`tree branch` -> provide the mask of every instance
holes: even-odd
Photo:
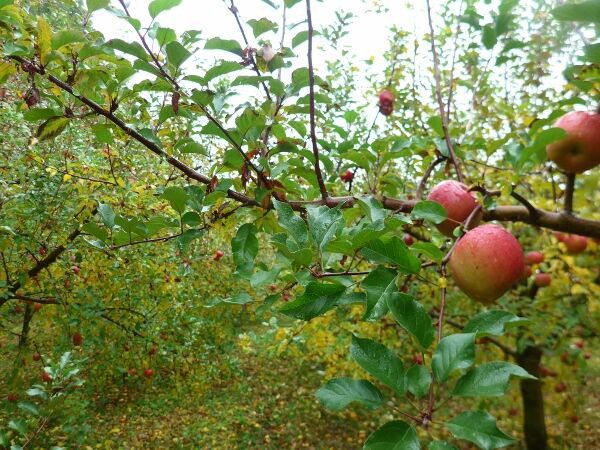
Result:
[[[329,195],[324,182],[320,166],[319,153],[316,132],[315,103],[315,81],[312,55],[313,49],[313,38],[314,32],[312,20],[310,0],[306,0],[306,4],[308,25],[308,53],[309,75],[309,93],[310,101],[309,105],[310,117],[310,131],[314,160],[314,168],[322,199],[327,199]]]
[[[573,200],[575,188],[575,182],[576,174],[572,173],[567,173],[567,182],[565,191],[564,208],[565,213],[569,215],[573,215]]]

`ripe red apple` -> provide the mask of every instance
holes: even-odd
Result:
[[[567,172],[574,173],[581,173],[587,170],[591,169],[600,164],[600,113],[594,112],[590,112],[575,111],[567,114],[558,119],[554,126],[562,129],[566,131],[567,135],[566,137],[547,146],[547,156],[551,160],[559,167]]]
[[[124,351],[127,352],[130,350],[130,345],[127,341],[124,345]]]
[[[78,275],[80,272],[80,268],[77,266],[73,266],[72,268],[72,272],[76,275]]]
[[[214,259],[215,261],[219,261],[224,255],[224,252],[220,250],[218,250],[215,252]]]
[[[532,267],[529,265],[525,265],[521,276],[521,280],[525,281],[526,280],[532,275]]]
[[[591,353],[587,352],[585,354],[584,352],[583,358],[587,360],[591,359],[591,355],[592,357]]]
[[[18,397],[17,394],[13,393],[9,393],[7,396],[7,401],[13,403],[17,402],[18,401]]]
[[[423,358],[421,354],[415,354],[413,357],[413,362],[418,365],[422,365],[423,363]]]
[[[39,312],[42,308],[43,305],[39,303],[36,302],[34,305],[34,310],[37,312]]]
[[[45,371],[42,371],[41,376],[42,381],[45,382],[50,382],[52,381],[52,377]]]
[[[538,251],[531,251],[526,254],[526,259],[525,257],[526,264],[530,264],[531,265],[535,264],[539,264],[544,261],[544,254]]]
[[[573,415],[570,417],[570,421],[574,424],[578,423],[580,419],[579,418],[577,415]]]
[[[553,236],[560,242],[564,242],[566,235],[560,232],[552,232]]]
[[[79,332],[75,332],[72,336],[72,342],[74,346],[81,346],[83,342],[83,337]]]
[[[379,96],[379,107],[380,111],[383,115],[388,116],[393,113],[394,101],[394,96],[392,92],[386,89],[384,89]]]
[[[23,313],[23,310],[21,306],[15,306],[14,311],[16,314],[20,314]]]
[[[579,254],[585,251],[587,247],[587,238],[583,236],[575,235],[566,235],[562,241],[565,245],[569,254]]]
[[[349,183],[353,181],[353,179],[354,175],[352,171],[348,170],[346,170],[340,177],[343,182]]]
[[[557,372],[551,369],[544,366],[540,366],[539,368],[539,372],[541,377],[555,377],[558,375]]]
[[[131,368],[128,370],[128,374],[131,376],[136,376],[137,374],[137,370],[135,368]]]
[[[39,253],[41,256],[45,256],[47,252],[46,248],[44,247],[40,247],[39,249]]]
[[[478,204],[476,199],[472,193],[468,192],[468,187],[461,183],[451,180],[445,180],[434,187],[428,196],[428,200],[434,201],[442,205],[445,209],[448,215],[448,219],[437,225],[438,230],[447,236],[452,237],[454,229],[461,223],[466,220],[471,213]]]
[[[582,349],[584,346],[584,342],[580,340],[575,342],[575,346],[580,349]]]
[[[152,357],[156,355],[158,350],[156,346],[152,346],[148,353],[149,356]]]
[[[567,364],[571,364],[574,362],[571,356],[568,352],[564,352],[561,356],[560,358],[563,363]]]
[[[41,356],[40,353],[37,352],[32,355],[32,360],[36,362],[41,360]]]
[[[404,243],[408,246],[409,246],[413,245],[414,241],[414,240],[413,236],[407,233],[408,234],[404,234],[403,239]]]
[[[287,291],[282,294],[282,300],[285,302],[289,301],[290,297],[290,295]]]
[[[540,272],[535,275],[534,282],[537,287],[546,287],[550,285],[552,280],[551,274]]]
[[[486,224],[475,228],[467,232],[456,245],[450,259],[449,263],[455,282],[459,288],[471,298],[484,303],[491,303],[500,297],[520,279],[524,269],[524,256],[522,248],[516,238],[509,232],[500,226],[492,224]]]
[[[151,378],[154,374],[154,373],[153,369],[149,368],[144,371],[144,376],[147,378]]]
[[[563,382],[561,382],[557,384],[554,389],[556,393],[561,393],[566,391],[567,389],[567,385]]]
[[[271,284],[269,287],[271,291],[276,291],[277,289],[277,285],[275,284]]]

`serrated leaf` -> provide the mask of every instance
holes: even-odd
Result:
[[[103,9],[108,7],[110,2],[110,0],[86,0],[86,4],[88,12],[91,13],[97,10]]]
[[[216,37],[218,38],[214,38],[208,39],[205,45],[204,49],[222,50],[226,51],[231,52],[239,56],[242,56],[242,49],[238,41],[232,40],[226,40]]]
[[[383,345],[369,339],[362,339],[353,335],[350,356],[365,370],[380,381],[393,389],[398,395],[403,396],[406,390],[406,384],[404,367],[401,361],[395,353]]]
[[[204,77],[204,81],[207,83],[217,77],[225,74],[240,70],[244,68],[239,62],[231,61],[221,61],[218,65],[214,66],[208,70]]]
[[[109,228],[113,228],[115,224],[115,214],[110,205],[106,204],[99,204],[98,211],[101,217],[104,224]]]
[[[165,189],[163,193],[163,197],[169,202],[172,208],[180,214],[182,215],[185,210],[186,204],[188,199],[187,194],[183,188],[176,186],[170,186]]]
[[[166,10],[170,9],[179,5],[182,0],[153,0],[149,5],[148,10],[152,19],[156,18],[160,13]]]
[[[135,57],[141,60],[146,60],[148,56],[146,50],[142,46],[142,45],[136,42],[127,42],[121,39],[115,39],[108,40],[105,44],[106,47],[110,48]]]
[[[56,33],[52,36],[52,50],[58,50],[64,46],[79,43],[85,42],[85,38],[84,34],[80,31],[74,30],[64,30]]]
[[[435,224],[441,223],[448,218],[447,213],[444,207],[438,203],[434,201],[424,200],[416,204],[411,213],[411,217],[414,219],[422,219],[427,220]]]
[[[191,54],[183,45],[176,41],[173,41],[166,45],[165,50],[167,56],[168,62],[174,66],[174,67],[179,68],[185,61],[191,57]]]
[[[266,18],[262,18],[258,20],[252,19],[247,21],[248,25],[252,28],[254,36],[255,38],[269,31],[274,31],[275,33],[278,29],[278,23],[273,22]]]
[[[407,371],[406,376],[407,390],[418,398],[424,397],[428,393],[432,380],[431,374],[430,373],[425,366],[416,364]]]
[[[384,316],[388,311],[387,299],[397,290],[395,282],[398,274],[381,266],[379,266],[374,270],[361,281],[361,286],[366,292],[366,297],[367,303],[363,320],[377,320]]]
[[[307,285],[304,293],[296,299],[280,309],[280,312],[291,317],[307,321],[315,317],[322,315],[336,306],[337,302],[346,289],[343,285],[337,284],[329,284],[312,282]]]
[[[370,409],[374,409],[382,405],[384,399],[382,394],[376,387],[366,380],[356,380],[348,378],[338,378],[330,380],[316,392],[316,396],[321,402],[326,407],[333,410],[341,410],[353,402],[361,403]]]
[[[65,117],[54,117],[47,120],[41,124],[38,128],[36,136],[41,141],[53,139],[59,136],[65,129],[69,123],[69,119]]]
[[[249,270],[251,268],[258,253],[259,242],[256,236],[257,230],[256,226],[250,223],[246,223],[239,228],[235,237],[231,240],[233,258],[238,270],[242,268],[245,270]]]
[[[334,208],[330,208],[326,206],[315,207],[313,206],[307,208],[309,230],[314,242],[321,253],[328,243],[332,240],[340,226],[343,226],[343,219],[340,209],[341,205]]]
[[[462,331],[468,333],[475,333],[479,336],[486,335],[499,336],[503,335],[507,326],[514,326],[524,324],[529,322],[528,320],[505,311],[499,310],[488,310],[480,313],[474,316],[467,324]]]
[[[474,397],[483,397],[500,396],[504,394],[508,387],[511,376],[524,379],[537,379],[520,366],[504,361],[496,361],[476,367],[472,369],[459,379],[452,393],[453,396]]]
[[[420,268],[420,262],[409,250],[405,243],[399,237],[395,236],[385,242],[379,238],[371,241],[361,250],[361,254],[369,261],[381,264],[389,264],[397,266],[399,270],[404,273],[411,274],[417,273]]]
[[[505,434],[497,427],[495,418],[485,411],[477,411],[473,412],[465,412],[455,417],[445,424],[455,438],[466,440],[475,444],[482,450],[492,450],[513,444],[516,440]]]
[[[551,11],[551,14],[558,20],[564,21],[587,22],[593,22],[600,23],[600,2],[597,0],[590,0],[577,3],[570,3],[559,6]]]
[[[432,368],[435,378],[438,383],[444,383],[453,370],[461,370],[471,367],[475,359],[475,333],[469,333],[459,334],[461,333],[447,336],[441,340],[437,347],[432,359]]]
[[[387,423],[371,434],[363,446],[363,450],[420,450],[421,446],[417,432],[412,426],[403,421],[392,421]]]
[[[493,26],[489,25],[485,25],[483,28],[482,42],[487,49],[492,49],[496,44],[498,39],[496,33],[495,29]]]
[[[37,23],[37,44],[42,64],[46,64],[48,55],[52,50],[52,30],[49,24],[46,19],[40,16]]]
[[[286,203],[277,201],[274,198],[273,203],[278,216],[279,224],[288,232],[290,238],[296,242],[300,248],[308,247],[308,230],[305,222],[298,216],[294,212],[290,205]]]
[[[22,401],[17,404],[18,408],[24,411],[29,414],[37,416],[41,415],[36,405],[35,404],[31,402]]]
[[[23,436],[27,435],[27,424],[25,420],[21,419],[13,419],[8,422],[8,427],[16,431],[21,435]]]
[[[399,324],[403,328],[415,337],[423,349],[428,348],[434,340],[434,328],[432,324],[431,318],[423,306],[412,297],[402,293],[394,292],[387,300],[388,307],[394,317]]]

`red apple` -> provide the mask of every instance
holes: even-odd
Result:
[[[562,241],[565,245],[569,254],[579,254],[585,251],[587,247],[587,238],[583,236],[575,235],[566,235]]]
[[[151,378],[154,374],[154,373],[153,369],[149,368],[144,371],[144,376],[147,378]]]
[[[77,266],[73,266],[72,268],[72,272],[76,275],[79,274],[80,270],[81,269]]]
[[[524,269],[524,256],[522,248],[516,238],[502,227],[492,224],[486,224],[475,228],[469,231],[458,241],[450,258],[449,263],[456,285],[465,293],[474,300],[484,303],[491,303],[500,297],[520,279]]]
[[[539,368],[539,372],[541,377],[555,377],[558,375],[557,372],[551,369],[544,366],[540,366]]]
[[[32,360],[37,362],[41,360],[41,356],[40,353],[37,352],[32,355]]]
[[[290,297],[290,294],[288,292],[284,292],[282,295],[282,300],[285,302],[289,301]]]
[[[152,346],[148,353],[149,356],[152,357],[156,355],[158,350],[156,346]]]
[[[442,205],[445,209],[448,215],[448,219],[436,226],[440,232],[450,237],[453,237],[453,230],[461,223],[465,221],[478,204],[476,199],[472,193],[468,192],[468,187],[461,183],[451,180],[445,180],[434,187],[428,196],[428,200],[434,201]]]
[[[379,107],[380,111],[383,115],[388,116],[393,113],[394,103],[394,96],[392,92],[386,89],[384,89],[379,96]]]
[[[14,311],[16,314],[20,314],[23,313],[23,310],[21,306],[15,306]]]
[[[539,264],[544,261],[544,256],[541,252],[535,251],[530,251],[532,252],[527,253],[525,260],[527,265],[528,264],[532,265],[535,264]]]
[[[17,394],[13,393],[9,393],[7,396],[8,403],[9,402],[14,403],[18,401],[18,397]]]
[[[39,253],[41,256],[45,256],[47,252],[46,248],[44,247],[40,247],[39,249]]]
[[[83,342],[83,337],[79,332],[75,332],[72,336],[72,342],[74,346],[81,346]]]
[[[124,345],[124,347],[123,347],[125,352],[128,352],[130,349],[130,345],[127,341]]]
[[[276,291],[277,289],[277,285],[275,284],[271,284],[269,287],[271,291]]]
[[[418,365],[422,365],[423,363],[423,358],[421,354],[415,354],[413,357],[413,362]]]
[[[131,368],[128,370],[128,374],[131,376],[136,376],[137,374],[137,370],[135,368]]]
[[[583,358],[587,360],[591,359],[592,356],[591,353],[587,352],[585,354],[584,352]]]
[[[215,261],[219,261],[224,255],[224,252],[220,250],[218,250],[215,252],[214,259]]]
[[[43,305],[39,303],[36,302],[34,305],[34,310],[37,312],[39,312],[42,308]]]
[[[553,236],[560,242],[564,242],[564,240],[566,237],[566,235],[560,232],[552,232]]]
[[[584,342],[580,340],[575,342],[575,346],[580,349],[582,349],[584,346]]]
[[[594,112],[573,111],[563,116],[553,125],[566,131],[567,135],[566,137],[547,146],[547,156],[551,160],[559,167],[567,172],[574,173],[581,173],[587,170],[591,169],[600,164],[600,113]]]
[[[551,274],[540,272],[535,275],[534,282],[537,287],[546,287],[550,285],[552,280]]]
[[[532,275],[532,267],[529,265],[525,265],[521,276],[521,280],[525,281],[526,280]]]
[[[50,382],[52,381],[52,377],[45,371],[42,371],[41,376],[42,381],[45,382]]]
[[[412,235],[408,234],[404,234],[403,239],[404,243],[408,246],[409,246],[413,245],[414,241],[414,239]]]
[[[561,393],[566,391],[567,389],[567,385],[563,382],[561,382],[557,384],[554,389],[556,393]]]
[[[519,413],[519,409],[517,408],[510,408],[508,412],[510,416],[512,416],[513,417],[518,415]]]
[[[352,171],[348,170],[346,170],[340,177],[343,182],[349,183],[353,181],[353,179],[354,175]]]
[[[574,424],[578,423],[580,419],[579,418],[577,415],[573,415],[569,418],[570,420],[573,424]]]

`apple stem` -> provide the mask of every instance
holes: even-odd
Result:
[[[575,187],[575,183],[576,173],[567,173],[567,183],[565,191],[565,195],[564,208],[566,214],[572,215],[573,211],[573,200]]]

